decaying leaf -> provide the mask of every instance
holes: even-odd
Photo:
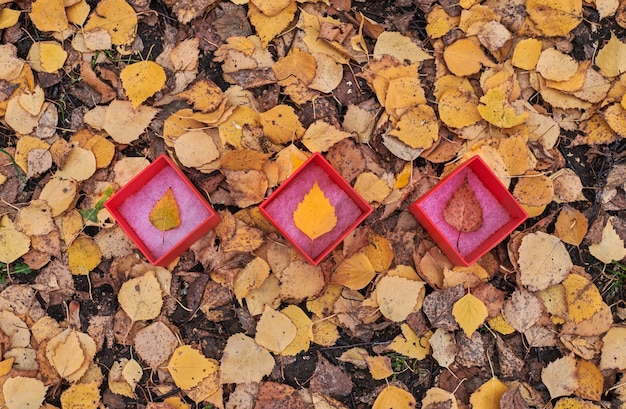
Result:
[[[548,389],[552,398],[569,395],[573,393],[578,387],[576,360],[570,356],[565,356],[554,361],[549,364],[542,370],[541,377],[542,381]]]
[[[407,408],[414,408],[416,404],[416,401],[412,394],[394,385],[389,385],[382,390],[377,397],[371,409]]]
[[[150,61],[142,61],[127,66],[121,71],[120,76],[125,91],[132,104],[133,109],[137,107],[162,88],[165,83],[166,77],[165,72],[161,66],[154,62]]]

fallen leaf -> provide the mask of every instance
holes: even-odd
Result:
[[[181,225],[180,210],[171,186],[159,200],[155,203],[150,212],[149,217],[151,224],[163,232],[176,228]]]
[[[223,353],[220,364],[221,380],[223,384],[233,383],[238,384],[244,383],[259,382],[263,379],[263,377],[270,374],[275,365],[274,359],[268,351],[264,348],[255,343],[253,339],[241,333],[230,336],[223,351]]]
[[[67,250],[69,267],[73,275],[87,275],[101,263],[102,255],[100,248],[96,245],[91,237],[85,236],[83,237],[79,237],[74,240]]]
[[[293,214],[293,218],[295,226],[308,236],[312,241],[323,235],[331,231],[337,225],[337,219],[334,207],[321,189],[316,180],[312,187],[299,204]]]
[[[79,181],[83,181],[91,177],[96,172],[96,160],[92,151],[82,148],[78,146],[74,146],[63,164],[55,175],[57,177]]]
[[[345,286],[353,290],[360,290],[367,286],[375,276],[375,271],[368,257],[363,252],[359,252],[344,259],[335,269],[331,276],[331,283]]]
[[[310,380],[310,390],[314,392],[322,392],[329,395],[337,397],[341,397],[349,395],[352,391],[354,385],[351,379],[345,371],[340,367],[332,364],[320,354],[318,354],[317,364],[314,372]]]
[[[38,30],[44,31],[61,32],[68,29],[69,26],[64,4],[64,0],[38,0],[33,2],[29,16],[32,22]]]
[[[555,409],[599,409],[602,407],[594,403],[577,398],[569,397],[564,397],[566,398],[559,399],[554,406]]]
[[[148,126],[158,111],[156,108],[141,105],[133,109],[131,101],[114,100],[106,109],[104,120],[101,127],[111,136],[114,141],[120,144],[128,144],[138,139]]]
[[[15,228],[29,236],[35,236],[46,235],[56,228],[55,227],[52,217],[52,212],[46,201],[40,200],[32,200],[28,205],[18,210],[14,222]]]
[[[311,299],[319,295],[323,290],[326,284],[326,280],[322,269],[318,266],[312,265],[305,261],[294,260],[283,270],[280,276],[280,298],[285,301],[289,301],[293,303],[298,303],[306,299]]]
[[[63,49],[62,45],[54,41],[44,41],[40,42],[35,42],[32,44],[27,57],[32,68],[37,71],[48,73],[53,73],[62,68],[68,56],[67,52]]]
[[[484,383],[476,390],[472,393],[469,400],[472,408],[481,409],[500,409],[500,400],[502,396],[509,388],[503,383],[495,377],[493,377]]]
[[[367,363],[365,359],[369,356],[368,352],[363,348],[357,347],[353,347],[343,352],[341,356],[337,358],[339,361],[349,363],[355,366],[360,369],[367,369]]]
[[[624,119],[626,115],[626,110],[621,103],[614,103],[607,108],[604,112],[604,118],[611,129],[613,129],[617,134],[623,138],[626,138],[626,120]]]
[[[481,326],[488,315],[488,311],[483,302],[472,294],[468,293],[460,299],[454,303],[452,310],[452,314],[457,322],[463,330],[467,337],[471,338],[473,333]]]
[[[446,47],[443,53],[443,57],[447,67],[454,75],[461,76],[468,76],[479,72],[483,66],[491,67],[495,64],[490,60],[482,49],[479,43],[475,37],[470,38],[463,38],[458,40]]]
[[[173,353],[167,367],[176,385],[183,389],[190,389],[198,385],[202,380],[219,370],[219,365],[217,361],[205,357],[202,353],[188,345],[184,345],[177,348]]]
[[[602,231],[602,237],[600,242],[589,245],[589,252],[596,258],[606,264],[616,261],[622,260],[626,255],[626,247],[624,242],[615,230],[613,226],[612,217],[610,217],[607,221],[605,226]]]
[[[429,342],[433,332],[428,331],[422,336],[420,336],[413,331],[408,324],[405,323],[401,325],[402,335],[396,336],[389,346],[388,348],[400,354],[414,359],[423,360],[431,352],[431,347]]]
[[[88,335],[68,328],[48,341],[45,352],[46,357],[60,376],[72,383],[77,382],[85,373],[92,362],[96,352],[96,345],[93,339]]]
[[[480,98],[480,104],[476,107],[481,116],[488,122],[500,128],[511,128],[521,124],[527,120],[528,116],[528,112],[517,113],[514,107],[509,104],[507,95],[499,88],[491,88],[487,93]]]
[[[266,306],[264,311],[257,325],[256,329],[255,342],[261,346],[266,348],[270,351],[279,354],[295,339],[297,333],[297,329],[291,319],[284,314],[271,308]]]
[[[174,142],[174,147],[176,156],[180,161],[183,166],[199,168],[212,162],[219,158],[220,151],[213,138],[210,134],[202,130],[192,130],[179,136]],[[202,149],[198,149],[198,146],[202,146]]]
[[[104,0],[99,2],[91,14],[83,29],[87,32],[99,29],[104,29],[110,34],[112,45],[130,45],[135,38],[137,27],[137,14],[129,4],[123,0]]]
[[[166,79],[165,72],[161,66],[152,61],[142,61],[128,65],[120,72],[120,78],[125,92],[132,104],[133,110],[161,89],[165,83]]]
[[[439,128],[437,119],[434,111],[430,106],[423,104],[408,109],[394,125],[388,134],[396,137],[405,144],[414,149],[429,149],[439,138]]]
[[[155,370],[171,356],[178,344],[178,339],[164,323],[157,321],[138,331],[134,339],[134,346],[135,350],[141,359],[150,366],[151,369]]]
[[[549,48],[542,51],[539,58],[535,69],[547,80],[558,81],[566,81],[572,77],[577,72],[579,67],[578,62],[568,55],[554,48]]]
[[[542,304],[539,298],[532,293],[523,289],[518,289],[512,294],[510,299],[506,301],[502,310],[502,316],[509,325],[522,334],[537,323],[542,316]]]
[[[536,291],[545,289],[555,284],[562,282],[566,277],[573,264],[567,250],[561,241],[557,237],[542,232],[530,233],[522,239],[522,243],[518,251],[519,255],[518,263],[520,270],[520,282],[531,291]]]
[[[260,122],[266,136],[275,144],[283,144],[292,142],[301,139],[305,132],[305,130],[299,120],[292,107],[282,104],[260,114],[259,115]]]
[[[354,188],[368,203],[382,203],[388,197],[391,192],[391,189],[387,183],[383,178],[380,178],[371,172],[362,172],[357,178],[354,184]]]
[[[594,283],[580,275],[572,273],[562,282],[565,291],[568,315],[568,319],[575,323],[579,323],[584,320],[590,319],[591,317],[602,309],[603,303],[602,296]]]
[[[392,55],[400,61],[408,61],[411,63],[418,63],[428,59],[434,58],[421,48],[410,38],[398,32],[390,31],[385,31],[378,36],[374,49],[374,58],[380,58],[384,55]]]
[[[412,394],[394,385],[388,385],[380,392],[373,404],[372,409],[407,409],[416,407],[416,401]]]
[[[71,386],[60,395],[61,408],[97,409],[99,407],[100,399],[99,382],[89,382],[91,383],[76,384]]]
[[[370,374],[374,380],[378,380],[385,379],[393,375],[395,373],[391,367],[391,359],[386,356],[377,356],[371,357],[369,356],[365,358]]]
[[[437,328],[428,341],[432,350],[432,355],[433,357],[441,367],[447,368],[454,363],[457,352],[457,349],[455,339],[451,333],[441,328]]]
[[[296,335],[291,343],[285,347],[281,353],[284,356],[295,356],[301,352],[310,350],[309,349],[312,336],[312,329],[313,323],[311,320],[301,308],[295,305],[290,305],[280,311],[281,313],[287,316],[295,326],[297,331]]]
[[[270,267],[266,261],[259,257],[256,257],[246,265],[246,267],[237,274],[234,284],[234,295],[238,298],[239,302],[248,295],[249,292],[261,286],[270,273]]]
[[[482,227],[483,223],[483,213],[482,208],[474,192],[469,184],[467,177],[465,177],[462,183],[449,199],[443,211],[444,220],[450,225],[460,232],[466,233],[476,231]]]
[[[604,75],[611,78],[620,75],[620,73],[626,72],[626,44],[619,40],[615,33],[611,31],[611,38],[598,52],[594,61]]]
[[[472,125],[480,121],[482,117],[477,109],[478,103],[478,99],[473,91],[460,88],[452,88],[447,90],[440,95],[438,105],[438,110],[441,121],[451,128],[461,128]]]
[[[123,310],[133,322],[136,321],[153,319],[157,317],[161,311],[163,303],[161,288],[154,271],[150,271],[139,277],[131,279],[123,283],[118,294],[118,300]]]
[[[255,27],[257,33],[260,38],[263,45],[265,47],[277,36],[285,31],[293,20],[297,10],[297,6],[295,1],[287,1],[287,6],[274,15],[269,15],[265,13],[251,1],[248,7],[248,18],[250,19],[250,23]]]
[[[113,393],[131,398],[136,398],[135,391],[136,384],[141,378],[144,372],[138,362],[133,359],[122,358],[118,361],[114,362],[108,374],[108,384],[109,388]]]
[[[578,387],[576,360],[570,356],[565,356],[550,363],[541,371],[541,380],[548,390],[552,399],[563,396],[571,395]]]
[[[561,0],[557,1],[547,0],[529,0],[526,4],[526,11],[529,17],[532,21],[543,34],[547,36],[567,36],[569,32],[579,25],[583,18],[582,13],[582,2],[578,0]]]
[[[623,341],[626,336],[626,328],[622,327],[611,327],[602,339],[601,357],[599,365],[599,369],[602,370],[613,369],[622,370],[626,369],[626,352],[623,347]]]
[[[317,120],[308,127],[302,138],[302,142],[310,152],[325,152],[338,142],[351,136],[351,134],[341,130],[322,120]]]
[[[394,276],[384,276],[378,283],[376,287],[376,300],[382,314],[388,319],[395,322],[400,322],[405,320],[409,314],[421,308],[425,295],[425,283],[421,281],[410,280],[402,277]]]
[[[48,387],[40,380],[21,376],[14,377],[11,377],[5,380],[2,389],[5,404],[8,409],[20,409],[32,407],[36,408],[41,406],[45,398]]]
[[[458,409],[458,406],[456,398],[453,393],[447,391],[443,389],[437,387],[433,387],[427,390],[422,400],[422,409],[436,409],[442,407],[450,409]]]
[[[584,360],[577,360],[577,371],[578,387],[574,392],[575,395],[588,400],[600,401],[601,399],[604,388],[604,376],[598,367],[592,362]]]

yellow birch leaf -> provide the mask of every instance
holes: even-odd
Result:
[[[78,408],[83,409],[98,409],[100,402],[99,382],[90,382],[92,383],[76,384],[71,386],[61,394],[60,400],[62,409]]]
[[[68,255],[68,262],[70,270],[74,275],[87,275],[92,270],[100,264],[102,256],[101,250],[90,237],[80,237],[73,241],[67,251]]]
[[[488,315],[488,310],[484,303],[478,298],[469,293],[454,303],[452,311],[453,316],[469,339],[477,329],[481,326]]]
[[[282,104],[258,115],[265,135],[275,144],[283,144],[292,142],[299,139],[304,135],[305,131],[296,114],[292,107]]]
[[[371,409],[410,409],[416,407],[416,400],[412,394],[394,385],[389,385],[383,389],[377,397]]]
[[[336,324],[331,321],[326,319],[322,319],[314,316],[315,321],[313,322],[312,333],[312,341],[317,344],[323,346],[329,347],[335,345],[336,343],[341,337],[339,330]]]
[[[60,32],[68,29],[69,26],[64,6],[64,0],[38,0],[32,3],[31,10],[29,14],[32,22],[38,30],[45,31]]]
[[[217,361],[205,357],[202,353],[188,345],[184,345],[177,348],[173,353],[167,367],[176,385],[183,389],[190,389],[196,386],[204,379],[215,372],[219,370],[219,365]]]
[[[442,406],[451,409],[458,409],[457,399],[453,393],[437,387],[432,387],[426,391],[426,393],[422,401],[422,409],[434,409]]]
[[[314,53],[313,55],[316,60],[316,75],[312,82],[309,84],[309,88],[325,93],[331,93],[342,82],[344,74],[343,73],[343,65],[332,57],[321,53]]]
[[[251,107],[247,105],[243,105],[236,108],[226,120],[226,121],[219,126],[219,135],[223,145],[230,145],[238,149],[242,148],[241,142],[242,144],[243,130],[245,125],[256,127],[260,126],[259,114]]]
[[[479,72],[483,66],[490,67],[495,65],[487,56],[481,48],[479,43],[471,38],[463,38],[455,42],[446,48],[443,54],[444,60],[448,68],[454,75],[461,76],[468,76]]]
[[[104,0],[99,2],[90,17],[84,28],[85,31],[90,31],[98,29],[104,29],[110,34],[113,45],[130,45],[135,38],[137,26],[137,15],[132,7],[124,0]]]
[[[391,343],[388,348],[402,355],[419,360],[423,360],[430,352],[430,347],[429,340],[432,335],[431,331],[427,332],[421,337],[412,330],[408,324],[405,323],[401,325],[402,335],[398,335]]]
[[[441,95],[439,99],[438,108],[440,119],[448,126],[454,128],[460,128],[472,125],[481,120],[481,116],[477,109],[478,103],[478,99],[474,92],[459,88],[456,88],[448,90]]]
[[[13,363],[16,359],[13,357],[0,361],[0,377],[3,377],[9,373],[12,369]]]
[[[261,286],[270,273],[270,267],[266,261],[259,257],[257,257],[247,264],[245,268],[238,273],[235,279],[233,292],[241,304],[242,299],[246,297],[250,291]]]
[[[261,40],[263,47],[266,47],[275,37],[283,32],[294,18],[297,8],[296,2],[292,0],[287,0],[288,2],[287,6],[281,10],[276,15],[270,16],[266,14],[252,2],[248,6],[248,16],[250,23],[254,26],[257,33]]]
[[[355,182],[354,188],[368,203],[382,203],[387,196],[391,193],[391,189],[385,180],[377,176],[371,172],[360,173]]]
[[[514,333],[515,329],[511,325],[507,323],[501,313],[499,315],[489,320],[488,321],[489,327],[494,330],[504,335],[508,335]]]
[[[293,219],[296,227],[306,234],[312,240],[313,240],[331,231],[337,223],[337,219],[334,207],[321,189],[316,180],[312,187],[299,204],[293,214]]]
[[[164,69],[158,64],[152,61],[142,61],[127,66],[121,71],[120,76],[121,81],[127,96],[132,103],[132,107],[135,108],[145,101],[161,89],[165,83],[166,77]]]
[[[374,49],[374,58],[380,58],[384,55],[392,55],[400,61],[410,61],[410,63],[418,63],[425,60],[434,58],[426,52],[420,47],[410,38],[398,32],[385,31],[378,36]]]
[[[266,306],[257,325],[256,330],[255,342],[270,351],[276,353],[281,353],[292,343],[296,336],[297,332],[297,328],[288,316],[267,306]]]
[[[318,120],[310,125],[302,137],[302,142],[310,152],[326,152],[336,143],[351,136],[350,132],[345,132],[322,120]]]
[[[592,402],[586,401],[582,399],[570,397],[565,397],[558,400],[556,404],[554,405],[554,409],[601,409],[601,406]]]
[[[570,274],[562,283],[566,291],[566,299],[568,310],[568,317],[575,323],[579,323],[584,320],[591,318],[596,313],[602,309],[603,302],[602,297],[597,287],[589,280],[577,274]]]
[[[584,360],[578,360],[576,365],[577,369],[578,387],[574,392],[575,395],[585,399],[597,401],[601,400],[602,395],[604,388],[604,376],[598,367],[592,362]]]
[[[276,16],[293,2],[293,0],[250,0],[250,2],[260,10],[264,14],[269,17],[273,17]]]
[[[76,180],[74,181],[82,181],[91,177],[96,171],[97,164],[95,156],[91,150],[81,148],[80,146],[73,146],[70,151],[63,164],[55,175],[57,177]]]
[[[599,51],[594,61],[604,75],[608,77],[615,77],[626,71],[626,43],[620,41],[616,35],[612,31],[610,40]]]
[[[485,120],[494,125],[501,128],[511,128],[525,122],[528,116],[528,112],[522,112],[521,114],[517,114],[514,108],[508,103],[508,98],[500,88],[492,88],[484,95],[480,99],[481,104],[477,108],[479,113]]]
[[[396,176],[396,180],[393,187],[395,189],[401,189],[407,186],[411,180],[411,178],[413,171],[413,167],[411,162],[407,162],[398,175]]]
[[[82,26],[85,22],[91,10],[89,5],[85,0],[81,0],[76,3],[70,6],[65,9],[67,16],[68,22],[69,22],[78,26]]]
[[[450,31],[454,27],[458,26],[459,20],[458,16],[454,17],[449,15],[442,6],[436,4],[431,10],[426,17],[427,22],[426,29],[427,34],[432,38],[436,39],[442,37]]]
[[[153,226],[164,232],[178,227],[181,223],[180,214],[180,210],[172,189],[171,186],[160,199],[155,204],[150,212],[149,219]]]
[[[275,361],[271,354],[264,348],[255,343],[253,339],[241,333],[237,333],[229,338],[224,349],[220,364],[221,376],[222,383],[241,383],[260,382],[265,375],[269,375],[272,371],[275,365]]]
[[[193,104],[194,109],[198,110],[204,113],[213,111],[219,107],[224,98],[224,94],[220,87],[215,84],[214,82],[209,79],[201,78],[188,87],[186,90],[178,94],[180,97],[184,98],[189,103]]]
[[[624,339],[626,339],[626,328],[622,327],[611,327],[602,339],[601,360],[600,359],[599,370],[613,369],[622,370],[626,369],[626,351],[624,348]]]
[[[29,251],[31,243],[29,236],[16,230],[14,224],[7,214],[0,218],[0,261],[6,264],[10,264]]]
[[[577,72],[579,67],[577,62],[570,56],[554,48],[548,48],[541,53],[536,66],[536,71],[540,73],[545,79],[555,81],[566,81],[572,77]]]
[[[37,71],[49,73],[53,73],[62,68],[67,58],[67,53],[60,44],[54,41],[34,42],[29,51],[27,58],[30,64],[31,68]]]
[[[495,377],[493,377],[483,384],[475,391],[470,395],[470,403],[474,409],[500,409],[500,400],[503,394],[508,390],[507,386]]]
[[[219,158],[220,152],[212,136],[203,130],[190,130],[190,131],[178,137],[174,142],[174,149],[177,157],[183,166],[199,168],[214,161]],[[197,148],[202,145],[202,149]]]
[[[283,85],[287,85],[291,80],[296,79],[307,85],[311,83],[315,76],[316,66],[316,61],[314,57],[307,52],[299,50],[298,48],[292,48],[288,55],[278,60],[272,67],[272,69],[278,80],[279,84]]]
[[[158,111],[156,108],[142,105],[135,109],[132,108],[132,103],[129,101],[113,100],[106,109],[104,121],[102,127],[115,141],[121,144],[128,144],[138,139],[150,123]]]
[[[526,3],[526,11],[532,21],[541,32],[547,36],[567,36],[569,32],[579,25],[582,20],[582,0],[528,0]]]
[[[331,276],[331,283],[345,286],[353,290],[359,290],[367,286],[375,276],[375,271],[368,257],[363,252],[359,252],[351,256],[344,259],[337,267]]]
[[[608,264],[615,260],[617,261],[626,257],[626,250],[624,242],[615,230],[611,221],[610,217],[602,231],[602,237],[600,243],[595,243],[589,246],[589,252],[596,258],[604,263]]]
[[[541,372],[541,380],[547,388],[552,399],[572,394],[578,387],[577,371],[576,364],[576,359],[571,356],[565,356],[548,364]]]
[[[40,380],[21,376],[11,377],[5,380],[2,389],[4,405],[8,409],[40,408],[45,398],[48,387]]]
[[[611,105],[605,110],[604,114],[604,118],[611,129],[616,133],[623,138],[626,138],[626,110],[621,103],[616,103]]]
[[[533,38],[528,38],[520,41],[516,44],[511,61],[513,66],[517,67],[524,70],[532,70],[535,68],[542,50],[542,45],[541,41]]]
[[[65,378],[71,375],[80,369],[86,358],[82,350],[80,342],[77,333],[72,330],[66,330],[67,334],[62,334],[65,338],[59,342],[49,343],[46,349],[46,355],[61,377]],[[51,348],[54,344],[55,348]]]
[[[461,90],[469,92],[474,93],[474,91],[471,84],[467,78],[455,76],[456,75],[446,75],[439,78],[435,81],[435,87],[434,94],[437,101],[439,101],[446,92],[450,90]]]
[[[525,174],[529,169],[534,169],[537,161],[534,155],[528,146],[527,142],[524,137],[520,135],[517,135],[501,140],[498,150],[508,170],[510,175],[516,176]]]
[[[376,287],[376,300],[383,316],[395,322],[400,322],[405,320],[411,313],[420,309],[422,305],[425,295],[425,282],[412,280],[396,276],[384,276],[378,283]]]
[[[118,293],[118,300],[122,308],[132,321],[147,320],[156,318],[159,314],[163,304],[161,286],[157,279],[154,271],[150,271],[139,277],[131,279],[123,283]]]
[[[391,366],[391,359],[386,356],[367,356],[365,358],[368,368],[373,379],[378,380],[384,379],[393,376],[394,372]]]
[[[9,8],[5,8],[0,11],[0,29],[11,27],[17,23],[21,14],[20,10],[14,10]],[[33,3],[33,7],[34,5],[36,3]],[[32,22],[32,15],[31,20]]]
[[[280,354],[284,356],[294,356],[303,351],[308,351],[313,334],[312,331],[313,323],[309,317],[304,312],[301,308],[295,305],[290,305],[280,311],[290,319],[295,326],[297,331],[294,339]]]
[[[361,250],[369,259],[373,267],[376,272],[382,272],[388,270],[392,263],[394,256],[394,251],[390,241],[385,237],[371,232],[368,236],[369,245]]]
[[[617,140],[618,137],[603,117],[599,114],[595,114],[581,124],[580,129],[583,135],[579,135],[575,140],[575,142],[592,145],[595,144],[602,145],[611,143]]]
[[[522,285],[533,291],[543,290],[553,285],[561,283],[567,276],[570,270],[573,265],[569,253],[561,241],[555,236],[542,232],[530,233],[522,239],[522,244],[518,250],[519,254],[518,262],[520,270],[520,274],[519,278]]]
[[[395,136],[408,146],[414,149],[429,149],[439,137],[439,130],[438,121],[434,111],[429,105],[419,105],[418,106],[410,108],[404,113],[389,132],[389,135]]]

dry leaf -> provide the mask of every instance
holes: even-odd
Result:
[[[6,264],[10,264],[28,252],[30,248],[31,242],[30,238],[25,234],[17,230],[8,215],[5,215],[0,218],[0,261]]]
[[[99,382],[89,382],[91,383],[76,384],[71,386],[61,394],[60,400],[62,408],[98,409],[100,402]]]
[[[405,323],[401,325],[402,335],[398,335],[391,343],[388,348],[400,354],[414,359],[423,360],[430,352],[430,339],[433,333],[429,331],[422,336],[420,336],[413,331],[408,324]]]
[[[188,345],[184,345],[177,348],[173,353],[167,367],[176,385],[183,389],[190,389],[195,387],[204,379],[220,369],[217,361],[205,357],[202,353]]]
[[[68,20],[67,18],[63,0],[37,0],[32,3],[32,7],[29,16],[33,24],[41,31],[47,31],[60,32],[68,29]]]
[[[268,351],[264,348],[255,343],[253,339],[241,333],[237,333],[229,338],[223,351],[220,367],[222,383],[226,384],[231,383],[242,384],[240,383],[260,382],[264,376],[269,375],[274,367],[275,363],[274,359]]]
[[[257,33],[260,38],[263,45],[265,47],[277,36],[285,30],[293,20],[297,9],[296,1],[287,1],[288,5],[275,15],[268,15],[255,5],[254,1],[249,3],[248,10],[248,18],[250,19],[250,23],[255,27]]]
[[[234,284],[234,293],[240,303],[242,299],[246,297],[249,292],[261,286],[270,273],[270,267],[266,261],[259,257],[256,257],[246,265],[246,267],[237,274]]]
[[[308,351],[313,334],[312,331],[313,322],[311,320],[300,307],[294,305],[290,305],[280,311],[289,318],[296,327],[297,330],[296,335],[293,340],[280,354],[284,356],[294,356],[304,351]]]
[[[579,25],[582,20],[582,2],[577,0],[560,0],[556,1],[548,0],[529,0],[526,4],[526,11],[529,17],[539,30],[542,33],[547,36],[567,36],[569,32]]]
[[[485,95],[480,98],[480,103],[477,108],[478,111],[483,118],[488,122],[500,128],[512,128],[525,122],[528,117],[528,112],[523,112],[517,115],[515,108],[509,104],[507,95],[499,88],[491,88]]]
[[[256,330],[255,342],[260,345],[275,353],[281,353],[288,346],[292,343],[296,336],[297,332],[297,328],[288,316],[271,308],[266,306],[264,311],[257,325]]]
[[[180,161],[183,166],[199,168],[212,162],[219,158],[220,151],[211,135],[203,130],[192,130],[179,136],[174,142],[174,147],[176,156]],[[202,149],[197,148],[202,145]]]
[[[434,110],[429,106],[424,104],[409,108],[400,118],[400,120],[395,123],[393,128],[387,134],[397,137],[401,141],[413,149],[429,149],[439,137],[439,128],[437,119]]]
[[[133,109],[137,107],[161,89],[165,83],[166,79],[165,72],[161,66],[152,61],[142,61],[128,65],[120,72],[120,78],[125,92],[132,104]]]
[[[133,109],[131,101],[126,101],[114,100],[106,109],[104,120],[101,127],[112,137],[115,142],[122,144],[128,144],[138,139],[148,126],[158,111],[156,108],[141,105]]]
[[[388,385],[381,391],[374,402],[372,409],[407,409],[416,407],[416,401],[412,394],[394,385]]]
[[[567,396],[572,394],[578,387],[576,360],[570,356],[565,356],[550,363],[541,371],[541,380],[548,390],[552,399],[562,396]]]
[[[180,210],[172,189],[171,186],[159,200],[155,203],[150,212],[149,217],[151,224],[163,232],[179,227],[181,223],[180,214]]]
[[[91,177],[95,172],[97,168],[96,165],[96,158],[91,150],[84,149],[78,146],[74,146],[60,168],[55,175],[57,177],[79,181],[83,181]]]
[[[531,291],[536,291],[545,289],[564,280],[573,264],[567,250],[561,241],[556,237],[542,232],[530,233],[522,239],[522,243],[518,251],[519,255],[518,263],[520,270],[520,282]]]
[[[374,58],[380,58],[386,55],[392,55],[400,61],[408,61],[412,64],[421,62],[425,60],[433,58],[408,37],[398,32],[389,31],[385,31],[378,36],[374,49]]]
[[[2,393],[4,398],[5,406],[9,409],[37,408],[41,406],[45,398],[48,387],[40,380],[21,376],[6,378],[2,387]]]
[[[568,397],[564,397],[566,398],[559,399],[554,406],[555,409],[600,409],[601,406],[588,401],[583,400],[578,398]]]
[[[581,398],[591,400],[600,401],[601,399],[604,388],[604,377],[601,371],[593,362],[582,360],[577,360],[577,369],[578,387],[574,393]]]
[[[594,61],[604,75],[611,78],[615,77],[624,72],[626,72],[626,43],[619,40],[615,33],[611,32],[611,38],[598,52]]]
[[[122,308],[132,321],[147,320],[156,318],[160,314],[163,303],[161,287],[154,271],[149,271],[142,276],[128,280],[122,284],[118,294],[118,300]]]
[[[490,67],[495,65],[486,55],[480,46],[479,42],[473,38],[463,38],[454,42],[444,50],[443,57],[448,68],[454,75],[461,76],[467,76],[479,72],[483,66]]]
[[[565,293],[568,313],[568,319],[576,323],[589,319],[603,308],[603,303],[602,296],[595,284],[586,278],[580,275],[572,273],[564,280],[562,284],[565,289]]]
[[[129,4],[123,0],[104,0],[99,2],[91,14],[88,21],[83,28],[85,32],[103,29],[107,31],[111,37],[111,41],[113,45],[130,45],[135,38],[137,26],[137,14]]]
[[[437,328],[428,341],[432,350],[432,355],[433,357],[441,367],[447,368],[454,363],[457,352],[456,342],[454,336],[449,332],[441,328]]]
[[[351,136],[351,134],[341,130],[322,120],[318,120],[310,125],[302,137],[302,142],[310,152],[326,152],[336,143]]]
[[[30,65],[34,70],[47,73],[53,73],[62,68],[68,56],[67,52],[63,49],[62,45],[54,41],[44,41],[42,42],[36,42],[32,44],[27,57],[30,63]]]
[[[68,265],[73,275],[86,275],[100,264],[102,257],[101,249],[96,245],[91,237],[85,236],[75,239],[67,250],[68,256]]]
[[[514,291],[510,299],[506,301],[502,310],[502,316],[506,323],[522,334],[537,323],[542,316],[543,311],[540,299],[532,293],[523,289],[519,289]]]
[[[488,315],[488,311],[483,302],[472,294],[468,293],[453,304],[452,313],[455,319],[462,329],[467,337],[471,338],[473,333],[481,326]]]
[[[375,271],[368,257],[364,253],[360,252],[344,259],[336,268],[331,277],[331,283],[345,286],[353,290],[359,290],[367,286],[375,276]]]
[[[378,380],[385,379],[393,375],[395,373],[391,367],[391,359],[386,356],[381,356],[369,357],[364,358],[366,362],[371,375],[374,380]]]
[[[540,73],[545,79],[555,81],[565,81],[569,79],[578,71],[579,65],[572,57],[554,48],[548,48],[541,53],[536,66],[536,71]]]
[[[394,276],[384,276],[378,283],[376,287],[376,300],[382,314],[388,319],[395,322],[400,322],[405,320],[409,314],[421,308],[425,295],[425,283],[421,281],[410,280],[402,277]]]
[[[470,395],[470,403],[472,408],[481,409],[500,409],[500,400],[502,396],[509,388],[503,383],[495,377],[493,377],[483,384],[475,391]]]
[[[602,339],[601,360],[600,358],[599,369],[603,370],[612,369],[622,370],[626,369],[626,351],[623,346],[623,341],[626,336],[626,328],[622,327],[611,327]]]
[[[591,244],[589,247],[589,252],[596,258],[604,263],[608,264],[614,261],[619,261],[626,257],[626,247],[623,240],[621,238],[616,232],[612,222],[612,216],[607,221],[605,226],[602,231],[602,237],[600,242],[596,244]]]
[[[308,236],[312,240],[313,240],[331,231],[337,224],[337,219],[334,207],[321,189],[316,180],[308,193],[306,193],[303,199],[298,205],[293,214],[293,218],[295,226]]]
[[[141,359],[149,365],[154,371],[170,357],[178,344],[178,339],[164,323],[158,321],[138,331],[134,339],[134,346],[135,350]]]
[[[304,135],[305,131],[296,114],[292,107],[282,104],[260,114],[259,115],[260,122],[266,136],[275,144],[283,144],[292,142],[299,139]]]
[[[483,223],[483,212],[480,204],[466,177],[465,177],[462,183],[447,202],[443,212],[443,216],[446,222],[459,231],[465,233],[476,231],[482,227]]]
[[[441,121],[451,128],[461,128],[472,125],[481,120],[481,116],[477,109],[478,103],[478,99],[473,91],[460,88],[449,88],[439,97],[438,110]]]
[[[391,189],[387,183],[383,178],[380,178],[371,172],[362,172],[357,178],[354,184],[354,188],[368,203],[382,203],[389,195],[391,193]]]

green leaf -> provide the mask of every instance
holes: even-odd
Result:
[[[112,188],[105,188],[105,196],[97,202],[93,208],[85,210],[79,210],[79,213],[87,220],[96,223],[98,222],[97,216],[100,211],[104,208],[104,204],[109,198],[113,192]]]

